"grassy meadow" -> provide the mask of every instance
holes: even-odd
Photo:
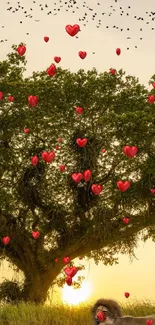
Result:
[[[10,305],[5,305],[0,307],[0,325],[85,325],[92,324],[92,320],[91,318],[90,311],[91,305],[81,304],[77,306],[70,306],[61,304],[52,306],[39,306],[28,304],[22,303],[16,306]],[[128,302],[125,304],[120,304],[122,308],[124,315],[143,316],[155,313],[155,303],[148,300],[144,300],[140,302],[136,300],[133,304]]]

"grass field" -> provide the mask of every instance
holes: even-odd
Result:
[[[44,306],[38,306],[27,304],[22,304],[15,306],[8,305],[0,307],[0,325],[87,325],[91,325],[92,321],[90,313],[90,305],[86,305],[82,304],[77,307],[71,307],[64,305]],[[155,313],[155,302],[147,301],[149,300],[144,300],[140,302],[136,301],[133,303],[120,304],[122,308],[124,314],[136,316],[143,316]]]

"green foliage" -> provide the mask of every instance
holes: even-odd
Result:
[[[149,190],[155,186],[155,166],[154,162],[155,150],[155,107],[147,102],[149,92],[134,76],[127,76],[123,70],[119,70],[114,76],[108,72],[98,73],[96,69],[89,71],[80,70],[76,73],[58,68],[55,76],[51,78],[44,72],[34,72],[30,78],[24,78],[23,74],[26,68],[25,56],[19,57],[14,44],[12,53],[8,54],[7,59],[0,63],[0,89],[4,94],[4,98],[0,103],[0,224],[0,237],[10,236],[11,240],[8,246],[4,246],[0,241],[0,254],[16,265],[30,282],[38,278],[41,283],[52,271],[51,284],[63,268],[62,258],[66,255],[70,256],[71,260],[80,255],[86,255],[94,258],[96,263],[101,260],[106,264],[118,263],[114,255],[118,252],[134,256],[134,249],[137,244],[139,232],[145,229],[143,240],[149,237],[155,240],[155,199]],[[88,182],[81,181],[78,185],[71,178],[72,173],[81,172],[89,168],[92,172],[92,179]],[[132,160],[124,155],[123,150],[124,145],[137,145],[138,153]],[[131,188],[126,192],[121,194],[116,185],[117,180],[131,180]],[[43,151],[55,150],[56,160],[50,164],[44,162],[41,155]],[[103,192],[97,197],[91,191],[91,184],[98,184],[103,185]],[[30,107],[27,99],[29,95],[38,96],[39,101],[37,107]],[[75,141],[79,137],[88,139],[88,143],[84,148],[79,148]],[[38,156],[39,162],[36,167],[32,166],[31,159],[34,154]],[[84,108],[84,113],[80,116],[75,113],[75,106],[80,106]],[[41,234],[37,240],[33,240],[31,232],[38,229]],[[122,217],[130,217],[130,223],[127,227],[122,221]],[[67,166],[66,172],[60,172],[59,167],[60,163]],[[16,100],[12,103],[8,102],[7,95],[13,95]],[[23,131],[25,126],[31,130],[27,135]],[[106,153],[102,155],[101,148],[106,148]],[[57,143],[60,136],[63,140],[62,144]],[[57,264],[53,261],[56,257],[60,259]],[[54,149],[59,144],[59,150]],[[151,95],[155,92],[153,88]]]
[[[0,285],[0,301],[6,303],[16,304],[21,300],[22,296],[22,289],[19,284],[18,282],[14,281],[4,280]]]

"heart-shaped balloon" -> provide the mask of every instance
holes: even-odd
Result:
[[[33,96],[31,95],[29,96],[28,97],[28,101],[30,105],[30,106],[35,107],[37,105],[38,101],[38,97],[37,96]]]
[[[57,263],[59,259],[57,258],[56,257],[54,261]]]
[[[92,191],[95,195],[99,195],[101,192],[103,188],[103,186],[101,185],[93,184],[91,187]]]
[[[67,276],[66,281],[67,285],[70,286],[71,286],[72,282],[72,277],[71,276]]]
[[[52,162],[55,158],[55,152],[54,151],[48,152],[44,151],[43,153],[42,151],[42,157],[44,161],[48,163]]]
[[[64,257],[63,260],[64,264],[68,264],[70,261],[70,257],[66,256],[68,257]]]
[[[124,294],[127,299],[130,295],[130,293],[129,292],[125,292]]]
[[[47,36],[45,36],[44,39],[45,42],[48,42],[49,41],[49,37]]]
[[[124,150],[123,148],[125,154],[129,157],[132,158],[137,154],[138,150],[139,149],[135,146],[124,146]]]
[[[72,174],[72,178],[76,183],[80,182],[83,177],[83,174],[81,173],[74,173]]]
[[[85,172],[84,170],[83,177],[86,182],[90,181],[92,174],[93,173],[89,170],[86,170]]]
[[[6,245],[9,244],[10,240],[10,238],[11,237],[7,236],[2,238],[2,242]]]
[[[129,218],[123,218],[123,223],[125,224],[129,224],[130,220]]]
[[[21,56],[23,56],[24,55],[26,51],[26,47],[24,46],[19,46],[17,49],[18,54]]]
[[[14,101],[14,97],[12,96],[8,96],[8,100],[9,102],[13,102]]]
[[[155,83],[154,81],[152,85],[153,87],[155,90]]]
[[[58,63],[61,61],[61,57],[55,56],[54,59],[55,62]]]
[[[155,189],[152,189],[150,190],[153,195],[155,193]]]
[[[39,160],[37,156],[34,156],[31,158],[31,162],[33,166],[36,166],[37,165]]]
[[[111,68],[110,70],[110,74],[113,75],[117,74],[116,73],[116,70]]]
[[[49,68],[48,67],[46,71],[48,75],[52,77],[53,76],[55,75],[57,70],[56,71],[56,67],[53,63]]]
[[[33,231],[32,234],[33,238],[36,239],[40,236],[40,232],[38,231]]]
[[[116,49],[116,54],[119,56],[121,53],[121,49],[119,48]]]
[[[58,138],[58,142],[61,143],[62,142],[62,138]]]
[[[30,129],[28,128],[24,128],[24,133],[29,133],[30,131]]]
[[[60,165],[59,168],[62,173],[66,168],[66,166],[64,165]]]
[[[99,311],[96,316],[97,316],[98,320],[101,322],[103,322],[105,320],[105,316],[104,312],[100,311]]]
[[[74,277],[77,273],[78,269],[74,266],[72,267],[66,267],[64,270],[65,274],[68,276]]]
[[[149,319],[151,320],[146,320],[146,324],[148,325],[152,325],[153,324],[153,320]]]
[[[78,54],[81,59],[85,59],[87,55],[88,54],[84,51],[79,51]]]
[[[103,154],[104,153],[106,152],[106,149],[103,149],[101,150]]]
[[[117,181],[117,185],[118,189],[122,192],[124,192],[130,188],[130,182],[128,181],[123,181],[125,182],[121,181]]]
[[[73,25],[74,26],[70,25],[66,25],[66,28],[65,26],[66,31],[69,35],[73,37],[74,36],[79,32],[80,28],[81,27],[77,24]]]
[[[83,114],[83,108],[80,107],[76,107],[76,113],[80,115]]]
[[[3,98],[3,94],[4,93],[0,92],[0,102]]]
[[[80,139],[82,138],[78,138],[77,137],[76,142],[80,147],[84,147],[87,143],[88,139],[87,141],[87,138]]]
[[[150,95],[148,98],[149,103],[152,104],[153,104],[155,100],[155,96],[154,95]]]

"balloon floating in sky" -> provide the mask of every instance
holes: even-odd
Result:
[[[116,49],[116,54],[119,56],[121,53],[121,49],[119,48]]]
[[[66,31],[69,35],[73,37],[74,36],[79,32],[80,28],[81,27],[77,24],[73,25],[74,26],[70,25],[66,25],[66,28],[65,26]]]
[[[88,54],[84,51],[79,51],[78,54],[81,59],[85,59],[87,55]]]
[[[73,266],[71,267],[66,267],[64,270],[65,274],[68,276],[74,277],[76,275],[78,271],[77,267]]]
[[[124,295],[127,299],[130,295],[130,293],[129,292],[125,292]]]
[[[61,61],[61,57],[55,56],[54,59],[55,62],[58,63]]]
[[[49,37],[47,36],[45,36],[44,39],[45,42],[48,42],[49,41]]]
[[[26,51],[26,47],[24,46],[19,46],[17,49],[18,54],[21,56],[23,56],[24,55]]]

